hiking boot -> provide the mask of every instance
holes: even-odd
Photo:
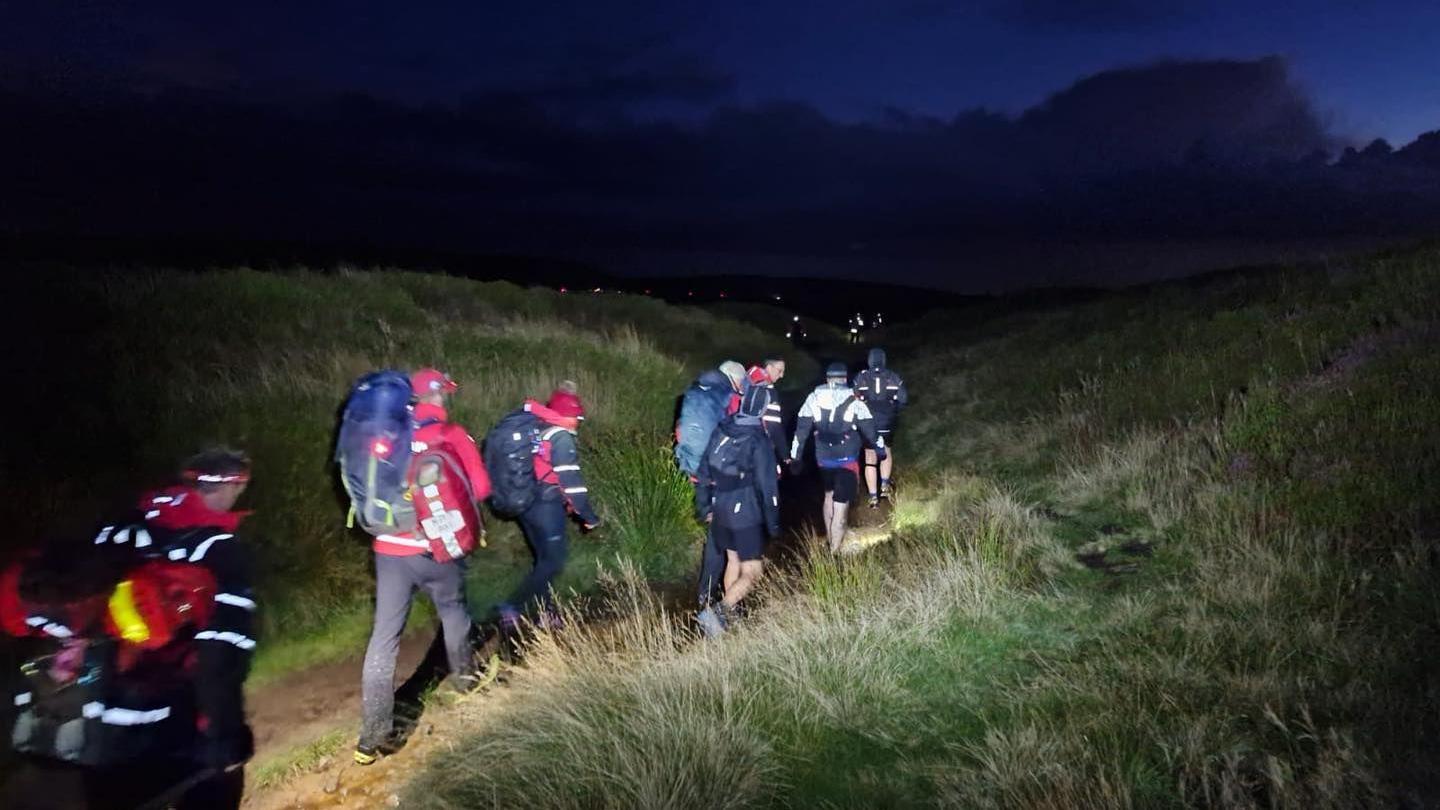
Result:
[[[353,754],[353,759],[356,765],[367,766],[375,763],[380,757],[380,752],[377,747],[371,746],[357,745]]]
[[[520,613],[512,607],[506,606],[499,607],[499,625],[502,633],[508,636],[512,636],[518,634],[520,630],[522,618]]]
[[[725,633],[725,627],[721,618],[713,608],[708,606],[695,616],[703,636],[708,639],[717,638]]]
[[[562,630],[565,626],[565,621],[561,613],[553,609],[543,609],[538,618],[538,626],[542,629],[552,633]]]

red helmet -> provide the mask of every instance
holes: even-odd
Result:
[[[579,419],[584,419],[585,409],[578,395],[574,392],[563,388],[559,388],[552,392],[546,406],[561,416]]]
[[[446,394],[452,393],[458,389],[458,385],[446,373],[434,368],[423,368],[412,373],[411,382],[413,394],[417,397],[421,397],[437,393]]]

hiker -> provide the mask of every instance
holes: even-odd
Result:
[[[868,351],[867,368],[855,376],[854,388],[858,397],[871,411],[878,437],[884,440],[887,452],[883,460],[877,459],[876,450],[865,449],[865,476],[869,508],[876,509],[881,498],[889,499],[891,495],[891,482],[893,470],[893,430],[899,413],[908,403],[908,396],[904,381],[897,373],[886,367],[886,354],[882,348],[876,347]]]
[[[677,465],[689,478],[693,485],[710,438],[722,420],[739,410],[742,389],[746,387],[746,371],[737,361],[726,360],[717,369],[704,371],[682,396],[676,428],[676,445],[674,451]],[[709,606],[723,582],[726,558],[724,552],[715,544],[713,536],[707,532],[697,590],[698,610],[702,611]]]
[[[198,454],[183,464],[182,484],[146,495],[139,504],[143,517],[106,526],[91,540],[53,543],[0,575],[0,625],[9,635],[33,637],[45,650],[20,669],[25,679],[12,700],[18,711],[11,737],[14,749],[30,758],[2,796],[6,808],[70,807],[131,808],[152,802],[182,808],[239,808],[244,784],[243,767],[253,754],[253,738],[245,718],[243,685],[256,644],[250,551],[237,534],[246,513],[233,510],[250,481],[250,462],[242,453],[217,447]]]
[[[525,401],[523,408],[500,422],[486,439],[486,459],[495,475],[496,491],[492,504],[502,512],[516,515],[534,556],[533,568],[507,600],[497,606],[502,631],[511,636],[518,632],[522,614],[533,607],[539,610],[539,625],[551,629],[559,628],[560,618],[551,594],[552,581],[562,572],[568,555],[567,519],[573,515],[587,532],[599,527],[601,520],[589,503],[588,490],[581,472],[575,434],[586,413],[573,381],[561,382],[544,405],[533,399]],[[523,472],[524,485],[533,488],[529,494],[515,497],[510,489],[518,476],[500,473],[518,462],[529,466]],[[504,438],[513,436],[518,444],[510,452],[502,453]]]
[[[708,524],[710,536],[726,557],[723,598],[718,605],[706,606],[697,617],[705,636],[716,637],[733,621],[737,605],[753,590],[763,573],[763,553],[767,539],[779,536],[778,471],[774,463],[773,449],[761,425],[768,398],[761,386],[752,387],[746,394],[739,411],[722,422],[712,436],[698,471],[695,496],[698,519]]]
[[[399,520],[391,530],[374,532],[373,546],[376,577],[375,619],[362,670],[362,726],[353,759],[359,765],[372,765],[394,740],[394,677],[400,642],[416,589],[425,591],[439,615],[449,673],[442,689],[462,694],[473,691],[481,685],[470,637],[472,620],[466,605],[463,576],[463,556],[468,549],[454,547],[456,526],[434,538],[422,514],[410,518],[408,530]],[[408,386],[414,409],[406,414],[403,376],[396,372],[379,372],[362,379],[352,394],[340,440],[343,449],[348,444],[347,425],[367,425],[358,411],[372,402],[369,396],[390,389],[386,401],[395,408],[390,417],[405,431],[392,440],[394,447],[378,437],[367,462],[378,466],[381,457],[396,460],[397,482],[408,482],[419,470],[416,461],[433,453],[445,460],[448,470],[440,483],[426,483],[424,489],[436,492],[446,482],[462,493],[448,508],[435,510],[474,529],[478,521],[478,504],[490,495],[491,483],[472,436],[448,418],[447,399],[458,390],[458,384],[440,370],[425,367],[409,375]],[[420,493],[402,485],[395,501],[409,501],[417,511],[431,501],[429,492]],[[348,478],[353,465],[342,455],[341,465]],[[363,441],[371,435],[362,430],[355,433]],[[385,508],[392,517],[399,504]],[[363,498],[352,488],[352,501]],[[373,495],[356,508],[363,511]]]
[[[785,376],[786,366],[784,359],[777,356],[770,356],[763,359],[759,365],[751,367],[747,373],[749,384],[761,388],[765,397],[762,425],[772,444],[777,462],[782,468],[788,467],[791,461],[788,442],[786,441],[781,404],[774,386]]]
[[[848,508],[857,493],[861,445],[872,447],[877,457],[883,461],[887,454],[884,440],[876,432],[874,420],[867,406],[847,384],[847,371],[843,363],[836,362],[827,367],[825,383],[815,388],[807,397],[799,413],[791,454],[795,461],[792,470],[802,465],[800,455],[813,430],[816,440],[815,454],[826,492],[823,511],[829,547],[832,552],[840,551],[846,533]]]

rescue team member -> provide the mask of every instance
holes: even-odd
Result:
[[[416,589],[427,593],[441,619],[443,639],[450,671],[444,688],[463,693],[479,686],[470,634],[472,620],[465,602],[462,561],[439,562],[430,555],[428,541],[411,533],[378,535],[373,542],[376,573],[376,604],[373,629],[366,653],[362,675],[362,728],[353,759],[359,765],[374,763],[394,733],[394,678],[399,645]],[[491,483],[474,441],[462,427],[449,421],[445,402],[459,387],[446,373],[426,367],[411,374],[411,386],[416,402],[412,413],[416,427],[411,440],[417,445],[448,446],[464,471],[477,504],[489,496]]]
[[[778,474],[773,448],[761,425],[767,399],[762,387],[754,386],[745,394],[740,411],[724,420],[713,433],[696,479],[696,517],[709,525],[709,538],[726,556],[723,599],[717,606],[706,606],[697,618],[706,637],[718,636],[733,619],[736,607],[753,589],[763,574],[763,554],[767,539],[779,536]]]
[[[847,527],[848,508],[857,493],[859,464],[863,446],[873,447],[880,460],[887,456],[884,441],[876,432],[873,416],[866,405],[847,384],[847,372],[844,364],[836,362],[827,367],[825,383],[815,388],[807,397],[799,413],[791,453],[795,460],[792,470],[801,466],[801,454],[813,430],[816,440],[815,455],[826,491],[823,513],[830,550],[838,553],[843,543]]]
[[[709,432],[698,444],[700,458],[708,447],[710,437],[723,419],[737,413],[741,404],[741,393],[748,385],[745,369],[737,362],[728,360],[721,363],[717,371],[704,371],[686,392],[685,398],[707,396],[719,391],[722,380],[728,382],[729,394],[723,417],[713,422],[708,421],[700,427],[709,427]],[[697,589],[698,610],[702,613],[712,604],[722,586],[726,567],[726,554],[716,544],[712,533],[708,532],[702,554],[701,569]],[[677,427],[677,459],[693,485],[697,482],[698,462],[692,455],[680,460],[680,429]],[[694,413],[712,413],[712,409],[696,407]],[[682,422],[689,409],[681,402]],[[694,469],[685,469],[693,463]]]
[[[588,489],[582,476],[575,436],[586,412],[573,382],[564,381],[550,396],[544,405],[530,398],[523,407],[541,422],[538,447],[534,457],[534,472],[541,490],[534,501],[519,517],[520,525],[534,556],[534,566],[516,590],[498,609],[502,630],[510,635],[518,631],[522,612],[533,606],[540,608],[540,624],[552,628],[558,626],[559,618],[551,593],[552,582],[563,570],[568,555],[567,518],[573,515],[587,532],[597,528],[601,521],[589,502]]]
[[[765,397],[762,426],[772,444],[777,462],[783,467],[787,466],[791,463],[790,444],[786,440],[780,399],[774,387],[785,376],[786,366],[784,359],[776,356],[763,358],[759,365],[750,368],[747,374],[749,385],[761,388]]]
[[[141,502],[143,521],[106,527],[80,549],[58,544],[28,563],[37,566],[28,578],[20,564],[0,580],[0,617],[6,632],[44,637],[60,645],[57,653],[35,659],[23,670],[51,685],[48,691],[20,691],[12,699],[19,715],[10,737],[16,748],[30,756],[0,797],[5,808],[134,808],[156,801],[179,808],[238,808],[243,794],[243,766],[253,754],[253,738],[245,719],[243,685],[256,644],[250,551],[237,536],[246,512],[232,511],[250,481],[250,461],[240,452],[216,447],[186,461],[181,485],[145,496]],[[46,591],[43,608],[26,602],[40,590]]]
[[[865,450],[865,476],[868,494],[868,506],[877,509],[879,498],[890,498],[893,467],[893,431],[898,414],[908,403],[908,394],[903,379],[894,371],[886,367],[886,354],[882,348],[876,347],[869,350],[866,369],[855,376],[854,387],[857,395],[871,411],[878,436],[886,442],[887,454],[883,460],[878,460],[873,449]]]

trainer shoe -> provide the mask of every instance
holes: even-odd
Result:
[[[879,504],[879,496],[871,494],[868,498],[868,507],[871,509],[877,509]]]
[[[377,747],[357,745],[353,754],[353,759],[356,765],[367,766],[377,762],[380,756]]]
[[[880,497],[888,500],[892,497],[893,491],[891,483],[888,479],[882,479],[880,487]]]
[[[715,610],[708,606],[698,613],[696,618],[702,633],[708,639],[717,638],[723,634],[725,630],[724,624]]]

